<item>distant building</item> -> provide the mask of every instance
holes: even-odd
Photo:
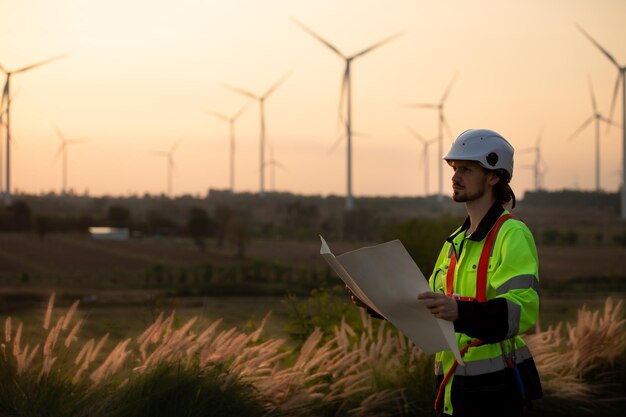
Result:
[[[130,236],[130,230],[127,228],[98,227],[97,227],[90,227],[89,232],[92,238],[96,240],[128,240]]]

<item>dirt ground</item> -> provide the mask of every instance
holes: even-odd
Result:
[[[24,274],[41,276],[56,275],[104,274],[108,271],[123,271],[129,273],[143,273],[146,269],[158,264],[165,265],[185,265],[209,263],[216,265],[234,264],[240,262],[229,249],[219,250],[210,241],[206,252],[201,252],[187,239],[156,240],[147,238],[127,241],[95,241],[86,236],[74,235],[51,235],[42,240],[33,235],[14,234],[0,234],[0,286],[6,287],[10,282],[16,282]],[[540,275],[542,280],[563,280],[578,277],[626,277],[626,248],[615,246],[540,246],[538,248],[540,259]],[[321,268],[326,265],[319,254],[320,242],[316,236],[307,241],[253,240],[247,250],[248,256],[269,259],[276,259],[294,264]],[[334,253],[340,254],[369,244],[364,243],[328,242]]]

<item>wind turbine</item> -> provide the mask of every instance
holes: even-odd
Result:
[[[622,220],[626,220],[626,82],[624,82],[626,75],[626,66],[621,66],[613,56],[604,48],[590,36],[587,32],[583,30],[581,26],[577,25],[578,29],[614,64],[618,71],[613,93],[612,102],[609,114],[609,119],[612,119],[612,115],[618,92],[620,81],[623,85],[622,99],[623,97],[622,118],[622,134],[623,138],[622,173],[621,206],[621,216]]]
[[[85,143],[81,140],[67,140],[59,129],[55,125],[53,127],[61,143],[59,147],[55,156],[55,159],[59,157],[62,153],[63,162],[62,160],[62,194],[66,195],[67,189],[67,146],[80,143]]]
[[[598,112],[594,93],[591,81],[589,78],[589,85],[593,112],[568,139],[568,142],[572,140],[592,122],[595,120],[595,151],[596,155],[595,178],[595,183],[596,191],[600,191],[600,123],[604,122],[608,124],[615,124],[608,118],[607,118]]]
[[[10,97],[10,84],[11,76],[28,71],[35,68],[59,59],[64,56],[57,56],[14,70],[7,70],[0,64],[0,70],[6,74],[6,81],[4,86],[1,100],[6,106],[5,124],[6,136],[6,161],[5,165],[6,175],[5,202],[10,203],[11,199],[10,170],[10,154],[11,140],[10,117],[10,106],[11,102]]]
[[[303,24],[292,18],[292,21],[309,34],[325,45],[346,62],[346,65],[342,82],[339,107],[340,119],[344,121],[342,112],[344,100],[346,101],[346,117],[345,121],[347,144],[347,188],[345,209],[348,211],[354,209],[354,204],[352,192],[352,119],[351,113],[352,109],[351,71],[351,65],[353,60],[360,57],[400,36],[402,32],[397,33],[374,44],[351,56],[347,56],[341,53],[337,48],[314,32]]]
[[[436,109],[438,113],[438,141],[439,139],[438,154],[439,158],[443,158],[444,154],[443,147],[443,129],[446,128],[450,137],[452,136],[450,128],[444,113],[444,108],[446,100],[457,77],[457,75],[455,75],[448,86],[438,103],[417,103],[405,104],[404,107],[421,108],[425,108]],[[443,197],[443,162],[439,160],[439,167],[438,172],[439,176],[438,181],[438,199],[441,201]]]
[[[429,140],[425,140],[422,136],[409,127],[407,127],[408,131],[412,134],[412,136],[423,144],[423,154],[424,176],[424,184],[425,196],[429,196],[429,175],[428,152],[428,148],[433,144],[439,140],[438,136]]]
[[[230,192],[234,193],[235,160],[235,122],[242,114],[248,106],[248,104],[246,104],[236,113],[233,116],[229,117],[220,113],[209,110],[205,110],[206,113],[213,116],[225,121],[229,123],[230,137]]]
[[[292,72],[289,72],[271,87],[262,95],[258,95],[242,89],[225,84],[223,86],[235,92],[259,101],[260,117],[260,191],[260,196],[264,197],[265,169],[265,120],[264,105],[265,101],[289,76]]]
[[[523,168],[529,168],[533,170],[534,178],[535,191],[543,190],[543,177],[547,170],[545,161],[541,155],[541,150],[542,130],[538,135],[536,143],[534,147],[526,148],[517,151],[518,154],[527,153],[534,153],[534,163],[531,165],[527,165],[521,167]]]
[[[167,152],[163,151],[154,151],[151,153],[167,158],[167,192],[170,197],[172,197],[172,172],[175,166],[174,162],[173,155],[182,140],[178,140]]]
[[[270,156],[269,160],[267,164],[270,168],[270,186],[272,191],[276,191],[275,186],[275,168],[277,167],[282,169],[286,169],[283,164],[279,162],[274,159],[273,146],[269,145],[269,152]]]

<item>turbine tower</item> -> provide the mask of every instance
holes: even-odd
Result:
[[[3,90],[1,102],[5,104],[6,110],[5,121],[4,121],[6,133],[6,159],[5,166],[6,176],[5,199],[5,203],[11,203],[10,162],[11,133],[10,118],[10,106],[11,102],[10,97],[10,84],[11,76],[28,71],[56,60],[60,59],[63,56],[59,56],[51,58],[14,70],[7,70],[0,64],[0,70],[6,74],[6,81]]]
[[[4,101],[0,101],[0,127],[2,127],[6,128],[6,124],[4,119],[7,112],[7,108],[4,108]],[[2,182],[3,177],[2,172],[2,142],[0,137],[0,195],[2,195],[2,186],[3,180]]]
[[[622,161],[622,176],[621,199],[621,216],[622,220],[626,221],[626,82],[624,82],[626,74],[626,66],[621,66],[614,57],[585,31],[581,27],[577,25],[578,29],[612,62],[617,69],[618,73],[614,88],[611,107],[609,114],[609,119],[612,119],[612,115],[618,92],[620,82],[622,82],[623,88],[622,96],[623,100],[622,115],[622,134],[623,138]]]
[[[572,140],[592,122],[595,120],[595,152],[596,156],[595,169],[595,188],[598,193],[600,190],[600,123],[604,122],[608,124],[614,124],[611,120],[598,112],[593,87],[589,78],[589,85],[593,112],[568,139],[568,142]]]
[[[268,145],[269,149],[269,160],[267,164],[270,168],[270,187],[272,191],[276,191],[275,184],[275,169],[276,167],[280,168],[284,170],[286,169],[283,164],[282,164],[274,159],[273,147],[270,143],[270,145]]]
[[[354,204],[352,192],[352,118],[352,101],[351,78],[351,65],[353,60],[364,55],[401,35],[401,31],[374,44],[351,56],[347,56],[341,53],[337,48],[314,32],[303,24],[296,20],[292,19],[299,27],[322,43],[330,49],[346,62],[341,88],[339,110],[340,114],[340,118],[343,122],[343,107],[344,99],[346,102],[346,116],[345,123],[347,143],[347,188],[345,209],[348,211],[354,209]]]
[[[436,143],[440,138],[436,137],[429,140],[425,140],[422,136],[409,127],[406,127],[412,136],[423,144],[423,154],[424,176],[424,190],[426,198],[429,194],[429,174],[428,153],[428,149],[432,144]]]
[[[439,142],[438,151],[438,156],[440,159],[444,157],[443,144],[443,129],[446,128],[450,137],[452,137],[451,130],[444,113],[444,109],[445,103],[457,76],[455,75],[448,86],[438,103],[413,103],[404,105],[405,107],[420,108],[425,108],[436,109],[438,113],[438,138]],[[438,177],[438,198],[440,202],[443,197],[443,162],[439,160]]]
[[[291,73],[290,71],[271,87],[262,95],[257,95],[248,91],[225,84],[223,86],[235,92],[259,101],[260,121],[260,194],[263,198],[265,190],[265,121],[264,104],[269,95],[273,93],[289,76]]]
[[[162,151],[154,151],[153,154],[161,156],[167,158],[167,192],[168,196],[172,197],[172,172],[175,166],[174,162],[173,155],[182,140],[179,140],[172,146],[168,152]]]
[[[237,113],[236,112],[233,116],[229,117],[220,113],[209,110],[205,110],[206,113],[220,119],[225,121],[229,123],[230,139],[230,192],[234,194],[235,168],[235,122],[242,114],[248,106],[246,103]]]
[[[55,156],[55,159],[62,155],[62,193],[64,196],[67,192],[67,147],[74,144],[85,143],[81,140],[66,140],[61,131],[55,126],[53,127],[61,143],[59,147]]]

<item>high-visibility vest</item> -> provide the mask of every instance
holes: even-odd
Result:
[[[492,234],[488,234],[480,241],[474,241],[457,230],[451,243],[447,241],[442,249],[433,273],[430,278],[430,284],[434,291],[446,293],[456,299],[484,301],[499,297],[505,298],[509,307],[509,334],[504,342],[474,346],[477,341],[462,333],[456,333],[457,342],[460,349],[472,345],[463,356],[465,366],[457,366],[445,388],[443,399],[443,411],[447,414],[453,414],[451,391],[454,375],[472,376],[500,371],[508,367],[507,358],[513,357],[518,364],[532,356],[520,334],[534,326],[538,316],[538,258],[532,234],[522,222],[517,220],[503,221],[512,215],[504,211],[492,229],[500,228]],[[435,360],[435,370],[438,375],[444,375],[453,367],[455,360],[452,352],[444,351],[437,354]],[[479,284],[478,270],[486,274]],[[492,238],[487,255],[482,251]]]

